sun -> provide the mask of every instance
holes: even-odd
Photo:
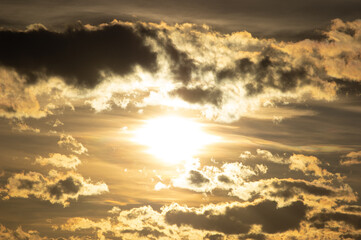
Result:
[[[202,130],[202,124],[199,123],[191,119],[184,118],[177,116],[166,116],[147,120],[143,126],[134,132],[134,141],[142,145],[147,146],[147,153],[151,154],[157,158],[167,163],[177,163],[190,160],[195,157],[207,145],[218,141],[219,137],[208,134]]]

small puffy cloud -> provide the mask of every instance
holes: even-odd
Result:
[[[52,126],[54,127],[58,127],[63,125],[65,124],[58,119],[56,119],[53,124]]]
[[[162,183],[163,182],[159,182],[154,186],[154,190],[159,191],[163,189],[167,189],[171,186],[168,186]]]
[[[280,124],[283,120],[284,118],[281,116],[273,116],[273,119],[272,120],[274,124]]]
[[[39,156],[35,159],[35,162],[41,165],[52,165],[56,167],[69,168],[75,169],[81,162],[77,156],[73,155],[68,156],[60,154],[61,153],[50,153],[48,158],[46,158]]]
[[[256,151],[256,155],[253,155],[250,151],[246,151],[242,153],[241,153],[239,157],[242,159],[252,159],[256,158],[276,163],[282,164],[286,164],[289,162],[287,158],[279,156],[278,154],[273,154],[269,151],[267,150],[257,149]]]
[[[239,157],[242,159],[250,159],[256,157],[249,151],[243,151],[245,152],[241,153]]]
[[[58,145],[67,149],[77,154],[82,154],[88,151],[88,149],[83,146],[82,143],[78,142],[73,136],[65,134],[61,134],[60,136],[60,140],[58,141]]]
[[[24,121],[20,120],[14,120],[14,118],[11,122],[12,126],[12,129],[16,131],[23,132],[30,132],[39,133],[40,131],[40,129],[31,127],[32,126],[27,125]]]
[[[307,156],[300,154],[294,154],[289,158],[290,162],[289,168],[292,170],[296,170],[304,172],[306,174],[312,174],[319,177],[331,176],[332,174],[325,169],[323,169],[318,165],[321,164],[321,163],[319,159],[313,156]]]
[[[172,185],[176,187],[188,189],[198,192],[210,192],[216,188],[225,189],[229,189],[233,187],[244,183],[248,179],[253,176],[266,173],[267,171],[267,167],[258,163],[254,168],[244,165],[240,162],[235,162],[233,163],[227,163],[223,164],[220,168],[212,166],[205,166],[201,169],[197,169],[197,166],[189,170],[177,177],[172,180]]]
[[[104,183],[100,182],[96,183],[92,183],[90,179],[84,179],[84,177],[77,173],[73,172],[62,173],[52,170],[47,176],[37,172],[17,173],[8,178],[7,183],[2,191],[3,199],[16,198],[28,198],[31,196],[35,197],[39,199],[48,201],[52,203],[62,204],[65,207],[69,205],[71,200],[77,200],[79,196],[84,196],[97,195],[108,191],[108,186]]]
[[[287,163],[287,160],[285,158],[278,155],[275,155],[270,152],[270,151],[259,149],[257,149],[257,157],[258,155],[261,159],[273,162],[282,164]]]
[[[350,165],[361,164],[361,151],[357,151],[359,152],[351,152],[344,156],[342,160],[340,162],[341,165],[349,166]]]

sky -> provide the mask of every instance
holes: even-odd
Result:
[[[283,1],[279,0],[173,1],[78,0],[72,1],[12,1],[2,0],[0,7],[0,239],[10,240],[171,239],[237,240],[246,239],[361,239],[361,67],[361,2],[354,0]]]

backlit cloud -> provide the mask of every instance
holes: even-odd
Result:
[[[39,199],[48,201],[52,203],[62,204],[65,207],[69,205],[71,200],[77,200],[79,196],[84,196],[97,195],[108,191],[108,188],[106,184],[101,182],[92,183],[90,179],[85,179],[80,174],[73,172],[62,173],[54,170],[51,170],[47,176],[40,173],[35,172],[21,173],[17,173],[13,175],[7,180],[8,182],[2,192],[2,199],[17,198],[24,198],[35,197]]]

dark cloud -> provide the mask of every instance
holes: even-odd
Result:
[[[274,38],[278,40],[287,41],[291,41],[296,42],[301,40],[308,39],[318,41],[322,41],[327,39],[327,36],[323,33],[324,29],[320,28],[316,29],[309,28],[311,29],[306,29],[301,31],[293,30],[286,30],[276,31],[270,34],[266,34],[258,33],[254,35],[258,37],[270,38]]]
[[[290,64],[283,60],[284,54],[279,52],[271,48],[269,48],[262,52],[261,58],[257,63],[248,58],[243,58],[236,61],[234,69],[224,69],[218,72],[217,73],[218,80],[221,81],[224,79],[231,79],[237,76],[243,81],[250,78],[251,80],[245,83],[245,90],[249,96],[256,95],[264,92],[271,88],[280,90],[282,92],[286,92],[294,90],[298,87],[310,83],[305,66],[292,67]]]
[[[342,209],[349,212],[361,213],[361,206],[355,205],[351,205],[353,206],[347,206]]]
[[[242,236],[241,236],[237,239],[242,240],[247,240],[251,239],[256,240],[264,240],[266,239],[266,235],[265,235],[261,233],[249,233],[251,234],[246,234]]]
[[[335,192],[327,188],[320,186],[316,186],[310,183],[309,183],[302,181],[296,181],[278,180],[280,181],[275,181],[272,183],[272,187],[276,188],[276,192],[271,193],[271,196],[276,197],[281,197],[285,199],[289,199],[295,196],[299,195],[300,192],[317,196],[331,196],[335,194]],[[268,188],[268,185],[264,187]]]
[[[285,2],[281,0],[276,0],[271,2],[264,0],[247,0],[243,1],[227,0],[221,2],[214,0],[206,0],[196,1],[186,0],[180,5],[178,1],[172,0],[166,2],[159,0],[150,2],[143,0],[128,1],[124,0],[107,0],[102,2],[91,0],[82,0],[54,2],[52,1],[37,0],[29,2],[25,1],[0,1],[0,15],[5,23],[18,26],[25,25],[35,22],[41,22],[46,24],[59,25],[73,21],[80,20],[96,24],[116,18],[127,19],[137,19],[155,21],[166,21],[172,23],[186,22],[205,23],[213,26],[218,30],[232,32],[244,29],[261,36],[274,37],[283,40],[290,40],[304,39],[312,29],[322,27],[330,20],[336,18],[342,18],[346,20],[352,20],[359,17],[361,10],[361,3],[356,0],[347,0],[343,1],[333,0],[299,1]]]
[[[225,183],[232,183],[232,179],[231,181],[230,178],[225,175],[220,175],[217,177],[218,181]]]
[[[17,187],[20,189],[25,189],[29,190],[33,188],[35,186],[33,185],[39,184],[39,181],[35,181],[23,179],[21,180],[20,181],[20,185]]]
[[[69,177],[64,180],[62,180],[58,181],[55,185],[51,186],[48,188],[50,195],[57,198],[58,199],[64,194],[74,194],[78,193],[78,192],[82,186],[80,182],[76,180],[71,177]]]
[[[361,234],[357,234],[347,233],[348,234],[344,234],[340,235],[341,239],[348,239],[361,240]]]
[[[361,82],[353,81],[348,80],[350,79],[345,79],[329,78],[328,81],[337,83],[338,87],[337,93],[342,96],[360,96],[361,94]],[[360,57],[361,59],[361,56]]]
[[[220,234],[209,234],[209,233],[202,239],[207,240],[222,240],[224,239],[224,235]]]
[[[148,70],[154,70],[156,67],[156,54],[151,51],[150,47],[145,45],[143,38],[130,27],[118,24],[114,24],[100,27],[95,30],[89,30],[81,25],[70,28],[63,32],[56,32],[40,29],[23,32],[6,30],[0,31],[0,64],[6,67],[13,68],[21,74],[25,76],[28,83],[34,83],[44,76],[60,76],[69,84],[91,88],[97,85],[101,80],[100,75],[100,71],[109,71],[116,74],[123,75],[131,72],[135,65],[139,65]]]
[[[157,230],[158,229],[153,229],[149,227],[146,227],[140,230],[127,229],[122,231],[122,233],[135,233],[141,237],[149,237],[154,236],[152,237],[158,238],[166,235],[164,233]]]
[[[190,59],[188,55],[184,52],[177,49],[170,39],[167,39],[167,40],[163,42],[163,47],[169,57],[170,57],[171,61],[171,70],[175,76],[176,79],[181,81],[186,84],[190,81],[192,80],[191,77],[192,71],[195,67],[195,66],[192,59]]]
[[[281,208],[277,208],[277,203],[272,201],[265,201],[256,205],[252,205],[245,207],[228,207],[223,215],[212,211],[206,211],[202,214],[188,211],[172,210],[166,213],[165,218],[169,224],[175,224],[178,226],[185,225],[189,225],[194,228],[204,230],[216,231],[228,234],[237,234],[248,233],[253,224],[261,224],[264,232],[271,233],[283,232],[292,229],[298,229],[300,223],[305,217],[308,208],[300,201],[292,203],[291,205]]]
[[[188,179],[190,182],[192,184],[199,187],[206,183],[207,183],[211,181],[203,175],[203,174],[198,171],[194,170],[190,170],[192,171],[189,171],[189,175]]]
[[[341,221],[353,226],[356,229],[361,229],[361,215],[352,214],[336,212],[331,212],[333,213],[320,213],[314,216],[309,220],[314,223],[315,227],[320,228],[325,228],[325,224],[329,221]]]
[[[176,89],[172,93],[171,91],[171,95],[175,95],[180,97],[184,100],[191,103],[199,103],[201,104],[210,103],[214,105],[219,105],[221,101],[222,93],[220,90],[216,89],[211,89],[193,88],[189,88],[184,87]]]

